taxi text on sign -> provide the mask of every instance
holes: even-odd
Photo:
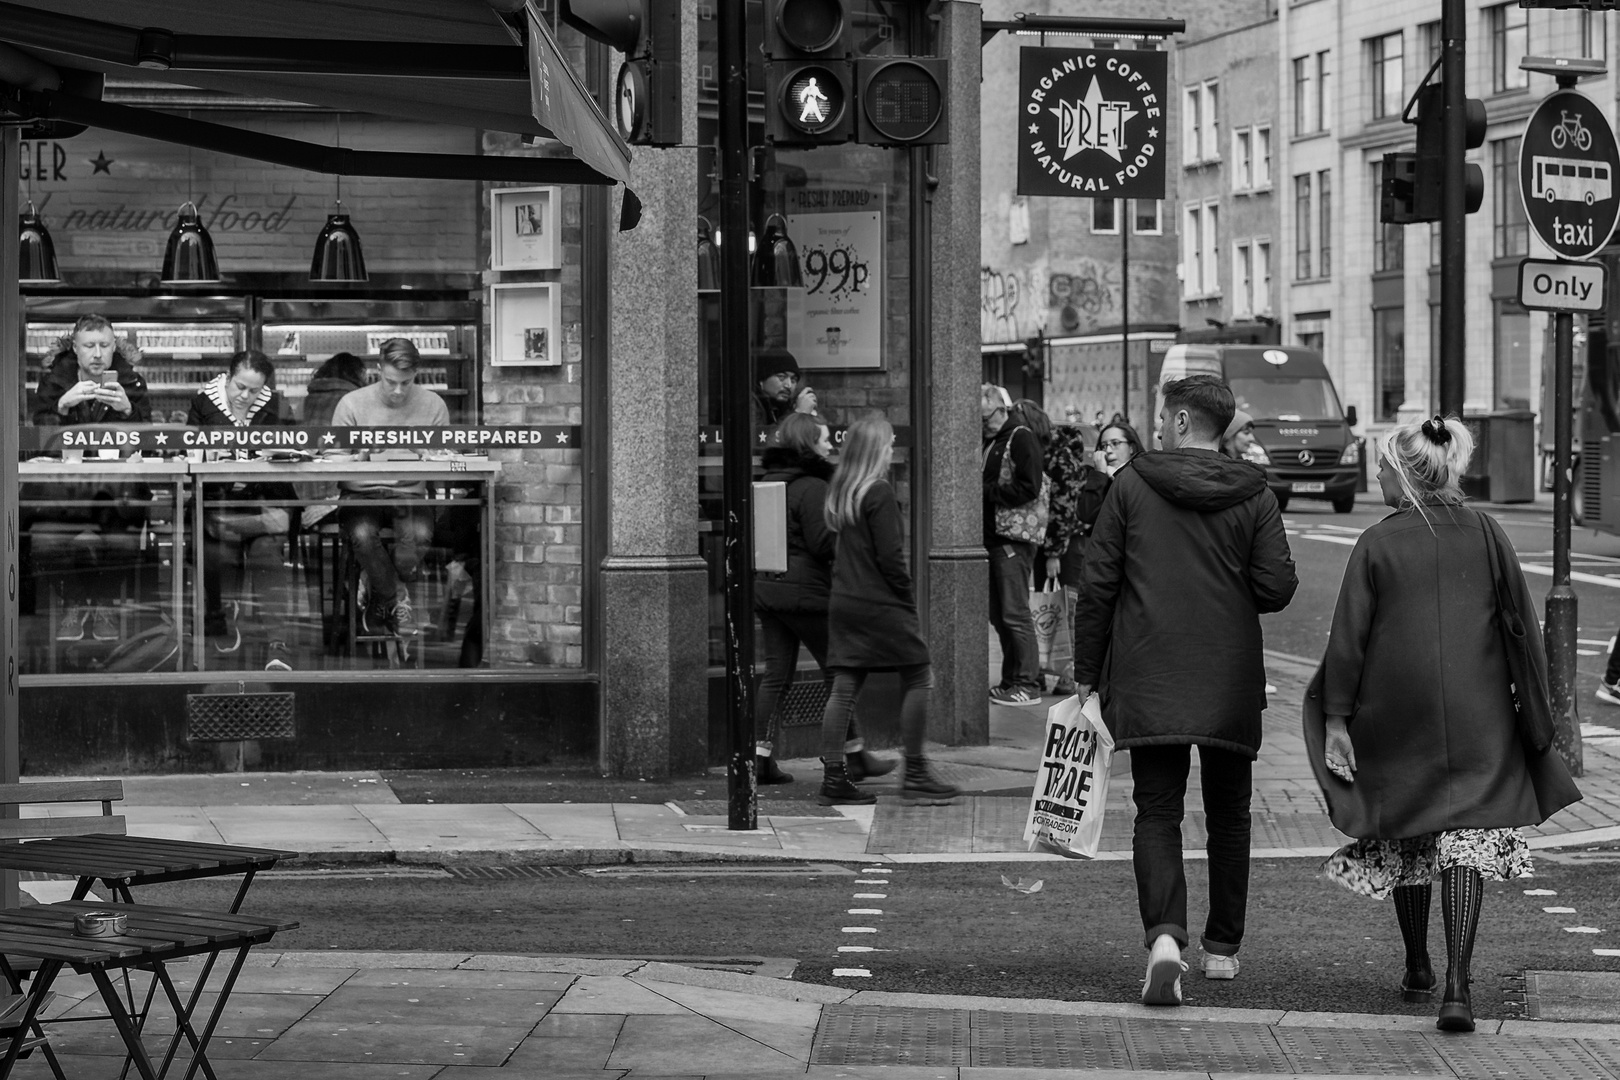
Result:
[[[1165,196],[1167,61],[1162,51],[1090,50],[1030,47],[1021,50],[1018,108],[1018,193],[1025,195],[1157,199]]]
[[[1521,141],[1519,165],[1521,194],[1530,228],[1555,255],[1568,259],[1588,259],[1606,245],[1620,215],[1620,199],[1616,190],[1616,174],[1620,169],[1620,154],[1611,126],[1596,102],[1572,90],[1560,90],[1544,99],[1529,118]]]
[[[1558,262],[1543,260],[1525,259],[1520,263],[1519,301],[1526,309],[1557,311],[1603,311],[1606,301],[1606,269],[1602,262]]]

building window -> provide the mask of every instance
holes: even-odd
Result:
[[[1330,71],[1330,50],[1323,50],[1316,53],[1317,80],[1317,88],[1315,104],[1316,131],[1326,131],[1329,127]]]
[[[1319,226],[1318,259],[1317,274],[1324,279],[1332,276],[1332,203],[1331,170],[1322,170],[1317,173],[1317,197]]]
[[[1143,235],[1160,235],[1162,230],[1160,202],[1156,200],[1132,200],[1133,212],[1133,227],[1136,234]]]
[[[1271,130],[1269,125],[1255,128],[1254,135],[1254,149],[1253,186],[1256,190],[1270,189],[1271,183]]]
[[[1091,231],[1095,234],[1115,234],[1119,233],[1117,199],[1091,199],[1092,209]]]
[[[1528,87],[1528,73],[1519,67],[1520,60],[1529,53],[1527,10],[1518,6],[1517,0],[1485,9],[1491,52],[1492,88],[1495,93]]]
[[[1370,66],[1371,115],[1373,119],[1399,117],[1404,105],[1403,39],[1400,31],[1368,40],[1367,44]]]
[[[1269,313],[1271,309],[1271,244],[1263,241],[1254,244],[1253,310],[1258,313]]]
[[[1185,210],[1183,244],[1183,296],[1190,298],[1219,295],[1218,266],[1219,237],[1218,232],[1218,206],[1213,202],[1188,205]]]
[[[1429,265],[1431,269],[1438,268],[1440,264],[1440,251],[1441,235],[1440,224],[1432,221],[1429,225]]]
[[[1213,202],[1204,207],[1203,222],[1202,263],[1204,274],[1202,288],[1205,295],[1219,295],[1220,287],[1218,276],[1219,226],[1219,208]]]
[[[1185,164],[1192,165],[1219,159],[1218,112],[1218,88],[1215,81],[1210,80],[1186,88],[1184,96],[1184,122],[1183,145],[1186,155]]]
[[[1232,169],[1233,191],[1247,191],[1253,187],[1253,157],[1252,132],[1248,130],[1239,130],[1234,133],[1234,159]]]
[[[1519,136],[1493,141],[1490,145],[1492,168],[1494,239],[1493,255],[1498,258],[1528,255],[1528,241],[1526,217],[1520,193],[1519,174]]]
[[[1607,55],[1606,34],[1606,23],[1601,11],[1578,11],[1576,15],[1578,23],[1579,56],[1586,58],[1606,59]]]
[[[1439,59],[1443,50],[1444,41],[1441,21],[1437,20],[1420,24],[1418,28],[1418,39],[1425,72]],[[1433,79],[1438,82],[1439,76],[1437,71]]]
[[[1397,271],[1403,269],[1403,230],[1401,225],[1379,222],[1378,204],[1382,185],[1382,162],[1374,162],[1372,193],[1374,208],[1372,219],[1375,231],[1373,250],[1374,272]]]
[[[1496,300],[1495,305],[1495,333],[1494,354],[1496,407],[1502,409],[1529,409],[1531,405],[1531,327],[1529,314],[1513,300]]]
[[[1382,421],[1394,420],[1406,396],[1404,361],[1404,307],[1373,309],[1374,359],[1376,387],[1377,420]]]
[[[1306,280],[1312,278],[1312,248],[1313,220],[1311,214],[1311,175],[1307,173],[1294,176],[1296,260],[1295,280]]]
[[[1311,133],[1319,129],[1315,126],[1316,114],[1315,104],[1312,100],[1313,81],[1311,71],[1311,57],[1307,55],[1293,59],[1293,117],[1294,133],[1298,135]]]
[[[1232,312],[1234,316],[1242,317],[1251,315],[1254,309],[1252,305],[1253,270],[1253,257],[1251,245],[1245,241],[1234,246],[1233,299]]]

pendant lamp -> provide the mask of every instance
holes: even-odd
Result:
[[[752,259],[751,286],[759,288],[803,288],[804,284],[797,250],[787,233],[785,218],[780,214],[773,214],[767,219],[759,250]]]
[[[160,280],[161,285],[214,283],[220,280],[213,241],[201,221],[195,204],[188,200],[180,208],[178,220],[168,239]]]
[[[364,282],[370,279],[365,264],[360,239],[339,200],[317,239],[311,263],[310,280],[314,282]]]
[[[718,292],[720,287],[719,255],[715,240],[715,230],[707,218],[699,215],[698,222],[697,271],[697,288],[699,292]]]
[[[60,283],[60,277],[54,245],[48,230],[30,200],[27,204],[26,212],[19,216],[20,236],[19,285],[37,285]]]

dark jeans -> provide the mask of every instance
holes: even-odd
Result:
[[[826,612],[790,613],[759,610],[758,614],[765,654],[765,669],[759,684],[755,704],[755,729],[757,742],[769,744],[774,742],[780,702],[795,677],[801,642],[806,647],[830,684],[830,675],[826,670],[828,639]]]
[[[1010,541],[1002,541],[989,548],[989,619],[998,636],[1003,657],[1000,685],[1011,689],[1020,687],[1038,695],[1044,690],[1039,671],[1038,645],[1028,599],[1034,565],[1035,550],[1033,545]]]
[[[1616,642],[1609,654],[1603,681],[1611,685],[1620,680],[1620,632],[1617,632]]]
[[[1160,934],[1171,934],[1183,948],[1187,947],[1187,888],[1183,863],[1181,827],[1190,763],[1190,745],[1141,746],[1130,749],[1136,815],[1133,841],[1133,858],[1146,944],[1150,947]],[[1252,760],[1236,752],[1200,745],[1201,781],[1208,839],[1209,911],[1201,944],[1207,954],[1236,955],[1244,933],[1250,857],[1250,811]]]
[[[378,605],[392,599],[397,592],[399,577],[413,574],[419,562],[421,549],[429,546],[434,538],[435,510],[424,498],[421,505],[348,505],[339,507],[339,520],[348,537],[356,561],[369,577],[371,602]],[[386,527],[392,527],[396,535],[392,555],[384,546],[380,532]],[[376,497],[392,499],[402,498],[395,493],[388,492]],[[349,493],[348,498],[367,497]]]
[[[824,712],[822,727],[823,760],[838,761],[843,752],[844,734],[853,722],[855,703],[869,673],[867,669],[845,668],[832,668],[832,686]],[[904,749],[908,758],[922,755],[926,733],[928,701],[933,684],[931,664],[923,663],[898,668],[902,684],[901,726]]]

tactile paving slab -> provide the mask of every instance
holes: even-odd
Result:
[[[1297,1073],[1270,1028],[1256,1024],[1209,1024],[1150,1021],[1127,1018],[1123,1025],[1134,1069],[1164,1071],[1200,1071],[1224,1073]]]
[[[1620,1080],[1620,1042],[1601,1039],[1580,1040],[1580,1045],[1586,1049],[1592,1056],[1618,1080]]]
[[[1297,1072],[1312,1074],[1418,1075],[1449,1075],[1450,1070],[1428,1040],[1414,1032],[1367,1030],[1277,1027],[1272,1031]]]
[[[1122,1022],[1116,1018],[1007,1013],[979,1011],[972,1014],[970,1046],[972,1065],[983,1067],[1009,1067],[1059,1069],[1129,1069],[1131,1064]]]
[[[885,1065],[960,1066],[968,1064],[969,1013],[962,1010],[898,1008],[875,1006],[826,1006],[812,1045],[811,1065]]]
[[[1471,1080],[1551,1080],[1620,1080],[1620,1075],[1605,1069],[1587,1047],[1576,1041],[1513,1037],[1481,1039],[1471,1036],[1436,1037],[1432,1043],[1457,1076]]]

